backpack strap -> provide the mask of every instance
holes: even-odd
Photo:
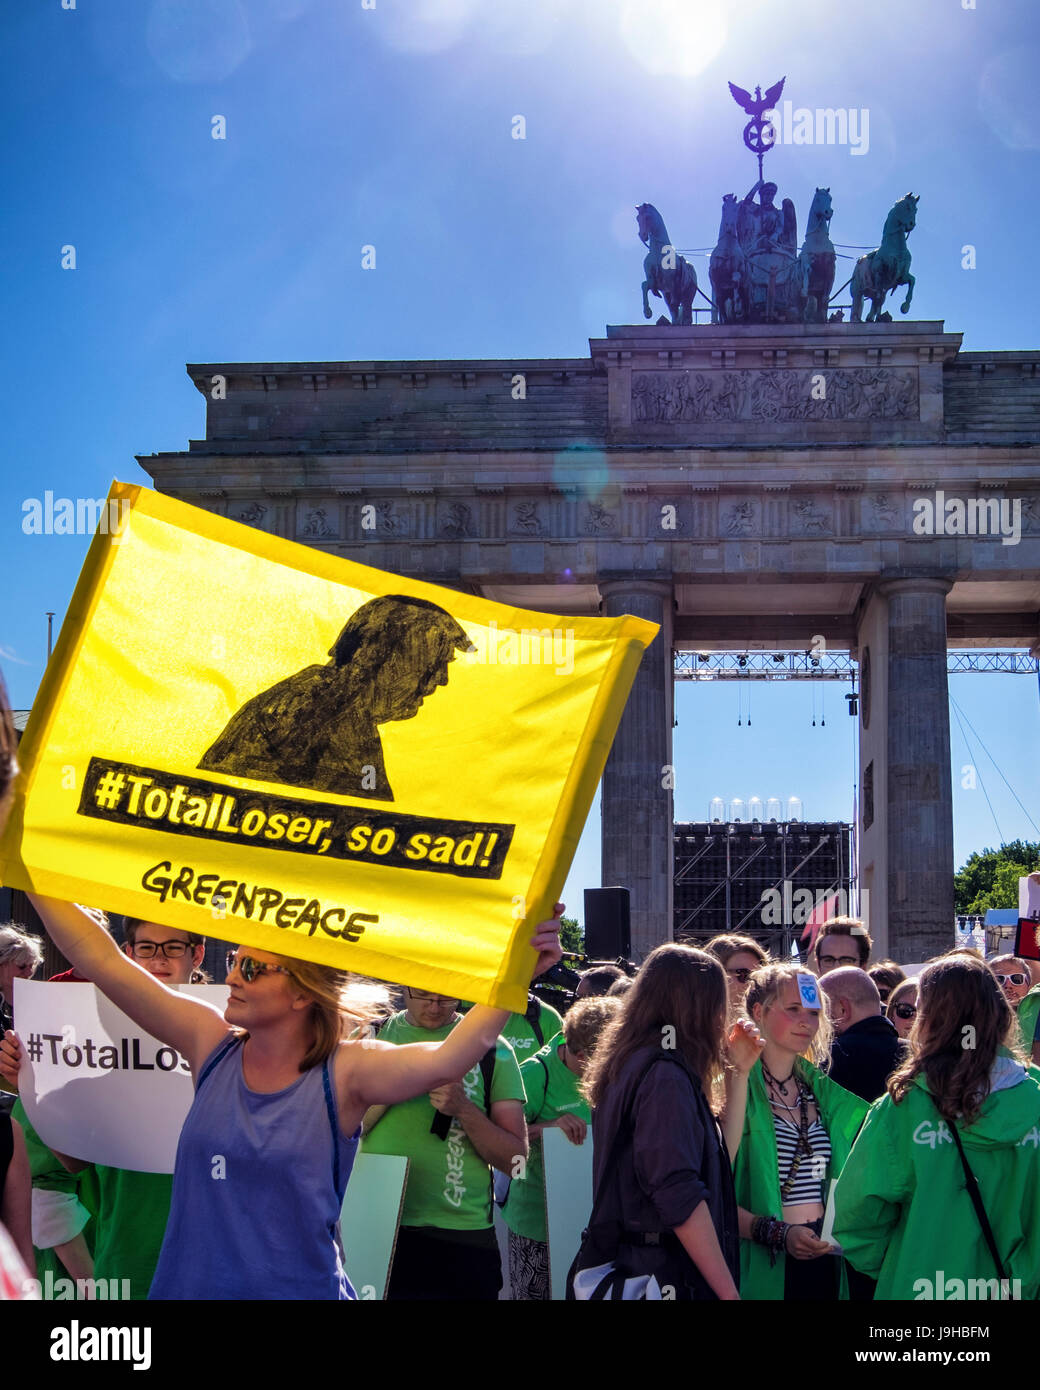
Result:
[[[492,1101],[491,1096],[497,1044],[489,1048],[481,1058],[479,1063],[483,1086],[484,1110],[490,1118]],[[436,1110],[429,1131],[442,1141],[446,1140],[451,1128],[452,1117]]]
[[[968,1191],[987,1245],[1002,1284],[1007,1282],[1004,1266],[1000,1257],[993,1232],[983,1204],[977,1179],[968,1163],[956,1124],[951,1121],[950,1126],[963,1167]]]
[[[480,1060],[479,1064],[482,1076],[484,1097],[484,1109],[489,1118],[491,1114],[492,1100],[492,1088],[495,1066],[497,1045],[492,1045]]]
[[[544,1045],[544,1034],[541,1025],[541,1004],[536,995],[530,993],[527,1008],[524,1016],[526,1021],[531,1028],[535,1036],[538,1050]]]
[[[547,1064],[544,1058],[537,1056],[538,1061],[543,1071],[544,1075],[543,1095],[542,1106],[544,1106],[547,1096],[548,1087],[550,1078]]]

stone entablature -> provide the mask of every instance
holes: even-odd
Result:
[[[960,353],[960,337],[935,322],[901,324],[650,327],[610,327],[585,359],[209,364],[187,369],[207,401],[209,437],[184,452],[140,458],[160,489],[266,531],[385,568],[480,585],[568,572],[572,582],[593,586],[601,573],[631,571],[685,578],[870,579],[895,567],[941,571],[955,578],[1013,579],[1040,570],[1040,435],[1029,405],[1040,392],[1040,353]],[[1019,506],[1020,540],[1005,546],[1000,535],[915,531],[916,503],[938,494]],[[942,435],[948,390],[961,433],[953,441]],[[991,426],[977,424],[983,405]]]
[[[841,482],[825,487],[801,481],[730,483],[685,477],[666,484],[605,485],[594,500],[582,495],[582,486],[520,485],[439,495],[442,489],[391,488],[386,481],[335,490],[313,483],[287,489],[197,488],[163,485],[164,491],[265,531],[317,544],[369,546],[379,540],[507,542],[597,540],[675,542],[742,540],[904,541],[921,547],[930,539],[914,533],[915,501],[942,491],[945,498],[980,495],[1020,502],[1022,537],[1040,537],[1040,486],[1024,487],[977,478],[977,469],[969,481],[927,479],[866,490],[863,483]],[[983,537],[970,537],[976,562]]]
[[[207,438],[191,441],[189,453],[213,457],[249,454],[265,461],[287,453],[332,457],[465,454],[628,448],[745,448],[758,444],[774,450],[819,446],[835,451],[866,443],[1035,444],[1040,413],[1040,352],[966,353],[959,350],[960,335],[944,333],[942,323],[912,322],[895,325],[782,325],[729,328],[707,324],[682,329],[641,326],[609,327],[604,339],[591,339],[588,358],[192,364],[187,371],[207,402]]]

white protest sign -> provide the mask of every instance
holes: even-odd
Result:
[[[167,1047],[135,1024],[91,984],[45,983],[15,980],[14,1012],[24,1054],[18,1087],[30,1121],[46,1145],[69,1156],[109,1166],[143,1172],[172,1173],[179,1134],[194,1095],[189,1065],[174,1048]],[[222,985],[186,985],[178,988],[209,1003],[223,1013],[229,991]]]
[[[341,1211],[340,1226],[346,1272],[360,1299],[384,1299],[395,1248],[410,1160],[402,1156],[375,1154],[359,1151],[355,1159]]]
[[[553,1300],[564,1300],[566,1296],[566,1276],[581,1243],[581,1234],[588,1223],[592,1211],[593,1193],[592,1167],[593,1163],[592,1129],[590,1124],[584,1144],[574,1145],[558,1127],[548,1127],[542,1133],[551,1287]]]
[[[1040,872],[1034,872],[1018,878],[1019,892],[1019,902],[1018,911],[1019,917],[1040,922]]]

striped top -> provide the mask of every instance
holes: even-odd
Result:
[[[807,1129],[811,1155],[802,1154],[792,1186],[783,1197],[784,1205],[823,1202],[823,1185],[831,1155],[830,1140],[819,1118]],[[780,1186],[782,1190],[790,1174],[799,1138],[798,1127],[774,1113],[774,1125],[776,1137]]]

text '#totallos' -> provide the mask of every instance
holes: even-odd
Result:
[[[77,811],[81,815],[142,829],[302,854],[468,878],[500,879],[515,825],[439,819],[249,791],[206,780],[92,757],[88,766]]]
[[[172,1047],[161,1045],[156,1049],[136,1038],[107,1039],[103,1044],[87,1037],[78,1043],[68,1039],[64,1034],[30,1033],[25,1040],[29,1060],[35,1064],[46,1063],[71,1069],[106,1070],[129,1070],[190,1071],[190,1064]]]

